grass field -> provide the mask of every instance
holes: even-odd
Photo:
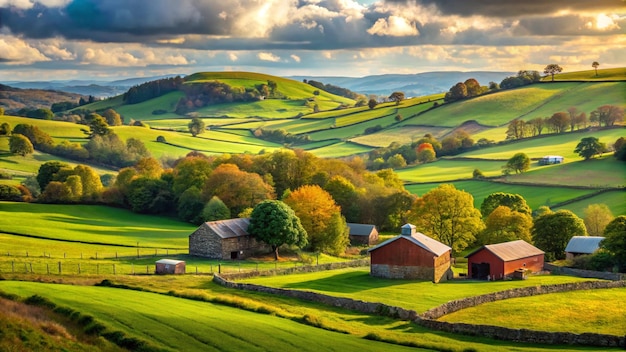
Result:
[[[626,307],[623,303],[626,299],[626,288],[610,289],[575,291],[497,301],[461,310],[445,316],[438,320],[450,322],[464,322],[468,323],[501,326],[518,329],[535,329],[539,327],[544,331],[569,332],[578,334],[587,332],[608,334],[621,336],[626,330]]]
[[[335,157],[339,157],[347,155],[353,155],[358,154],[365,153],[369,152],[372,148],[367,147],[348,142],[339,142],[337,143],[321,147],[314,149],[310,149],[307,151],[319,157],[330,158]]]
[[[3,281],[0,285],[0,290],[25,297],[36,294],[43,295],[58,305],[71,308],[85,314],[96,316],[98,320],[112,330],[122,331],[129,335],[148,341],[162,348],[180,351],[285,351],[296,349],[300,351],[367,351],[410,350],[404,347],[366,340],[354,336],[332,332],[297,323],[291,320],[264,314],[259,314],[205,302],[199,302],[150,293],[111,288]]]
[[[520,194],[532,209],[536,209],[544,205],[549,206],[581,196],[593,193],[595,190],[585,189],[575,189],[563,187],[553,186],[546,187],[530,185],[523,185],[473,180],[463,181],[451,182],[457,189],[466,191],[474,197],[474,206],[479,209],[483,201],[489,194],[497,192]],[[437,187],[439,184],[410,184],[405,187],[410,192],[421,196],[432,189]],[[569,204],[566,208],[569,208]]]
[[[188,235],[197,227],[179,221],[163,217],[150,216],[133,213],[127,210],[95,205],[51,205],[7,202],[0,202],[0,231],[12,233],[36,235],[46,238],[107,244],[124,245],[134,247],[139,242],[141,247],[170,248],[187,248]]]
[[[588,80],[592,81],[595,80],[626,80],[626,68],[612,68],[608,69],[597,69],[597,76],[595,70],[590,70],[571,72],[566,72],[558,74],[554,76],[555,81],[562,80]],[[543,77],[543,81],[549,81],[553,78],[550,76]]]
[[[585,214],[584,212],[587,207],[592,204],[604,204],[608,206],[614,216],[622,215],[626,215],[626,193],[622,190],[617,190],[606,193],[604,193],[560,207],[555,207],[554,210],[562,209],[566,209],[571,211],[581,218],[584,218]]]
[[[467,178],[471,180],[474,169],[478,169],[486,176],[498,176],[502,174],[502,167],[507,162],[496,160],[455,160],[441,159],[434,162],[412,166],[405,168],[396,170],[398,177],[405,182],[423,183],[432,182],[439,182],[455,180]]]
[[[582,281],[589,280],[573,277],[544,275],[546,276],[531,276],[528,280],[483,282],[470,280],[462,281],[452,281],[435,284],[429,281],[401,280],[375,278],[369,275],[369,268],[352,268],[322,272],[271,277],[261,277],[244,280],[246,282],[275,287],[314,291],[336,296],[346,297],[373,302],[379,302],[423,312],[451,300],[519,287]]]
[[[422,138],[425,134],[429,134],[438,139],[439,139],[452,130],[450,128],[403,125],[405,126],[394,127],[374,133],[349,139],[356,143],[368,145],[374,147],[386,147],[393,143],[389,141],[397,142],[401,144],[410,144],[415,141]]]

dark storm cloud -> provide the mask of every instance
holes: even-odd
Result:
[[[70,39],[88,39],[105,42],[119,42],[132,41],[147,37],[161,37],[169,35],[192,34],[226,35],[231,25],[229,17],[219,16],[222,12],[231,8],[232,4],[228,2],[189,0],[172,1],[168,0],[110,0],[106,1],[94,0],[74,0],[63,8],[48,7],[38,4],[29,9],[20,9],[13,7],[0,8],[0,26],[7,26],[12,33],[31,38],[43,38],[61,36]]]
[[[532,15],[539,15],[552,14],[562,10],[569,10],[573,12],[600,11],[607,11],[614,10],[623,12],[626,5],[625,0],[517,0],[513,1],[509,0],[386,0],[387,3],[393,3],[411,5],[418,4],[435,6],[444,14],[465,16],[480,15],[490,17],[518,17]]]

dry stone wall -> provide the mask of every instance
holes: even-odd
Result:
[[[580,277],[587,278],[596,278],[600,279],[617,281],[620,280],[626,280],[626,274],[620,273],[616,273],[596,271],[584,270],[558,266],[548,263],[544,263],[544,269],[549,271],[555,274],[560,274]]]
[[[270,276],[291,274],[323,271],[346,268],[353,267],[361,267],[369,265],[369,259],[361,259],[352,261],[321,264],[317,265],[297,266],[272,270],[262,271],[256,271],[236,273],[220,274],[224,279],[231,280],[237,280],[260,276]]]
[[[614,288],[626,288],[626,281],[594,281],[519,288],[447,302],[420,315],[415,311],[380,303],[368,302],[305,291],[274,288],[258,285],[232,282],[216,274],[212,280],[223,286],[237,289],[267,293],[316,302],[349,310],[406,320],[410,320],[419,325],[435,330],[467,335],[485,337],[516,342],[546,344],[594,346],[599,347],[619,347],[626,348],[626,336],[620,336],[590,333],[577,334],[564,332],[549,332],[524,329],[514,329],[502,327],[461,323],[452,323],[437,321],[436,319],[453,312],[481,304],[505,299],[568,291]]]

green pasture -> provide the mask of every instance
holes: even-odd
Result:
[[[392,125],[396,123],[395,119],[396,113],[391,113],[391,114],[357,124],[353,124],[348,126],[323,130],[309,133],[310,138],[315,141],[336,138],[346,139],[365,134],[364,133],[367,128],[374,127],[379,125],[384,128]]]
[[[566,209],[571,211],[581,218],[584,218],[585,214],[585,209],[592,204],[604,204],[608,206],[614,216],[622,215],[626,215],[626,192],[623,190],[617,190],[599,194],[589,198],[585,199],[560,207],[555,207],[554,210],[562,209]]]
[[[244,282],[288,289],[294,289],[319,292],[331,295],[352,298],[372,302],[378,302],[422,312],[452,300],[494,292],[500,291],[512,288],[571,282],[577,282],[590,280],[575,277],[547,275],[530,276],[527,280],[511,281],[496,281],[488,282],[468,280],[459,280],[443,282],[436,284],[429,281],[402,280],[377,278],[370,275],[369,268],[351,268],[321,272],[271,277],[259,277],[243,280]]]
[[[517,194],[521,195],[532,209],[536,209],[541,206],[550,206],[582,196],[592,194],[595,190],[585,189],[579,189],[555,186],[523,185],[511,183],[505,183],[475,180],[448,182],[454,185],[457,189],[465,191],[471,194],[474,198],[474,206],[479,209],[483,201],[488,195],[498,192]],[[410,184],[404,187],[411,193],[420,196],[437,187],[440,183],[426,183],[424,184]],[[568,209],[572,204],[564,207]],[[619,204],[606,204],[610,206]]]
[[[590,70],[571,72],[565,72],[557,74],[553,77],[555,81],[578,80],[626,80],[626,68],[622,67],[623,68],[598,69],[596,74],[596,70],[592,69]],[[552,77],[549,75],[541,79],[544,81],[551,81]]]
[[[501,91],[458,102],[447,104],[429,111],[405,123],[429,125],[447,127],[455,127],[466,121],[474,120],[481,124],[491,126],[500,126],[547,103],[552,99],[579,85],[581,83],[559,83],[555,84],[537,84],[521,88]]]
[[[438,182],[462,179],[472,179],[474,169],[479,169],[486,177],[502,175],[502,168],[506,163],[506,161],[496,160],[478,160],[448,159],[440,159],[434,162],[412,166],[406,168],[394,170],[400,179],[406,182],[424,183],[427,182]]]
[[[50,205],[26,203],[0,202],[0,232],[4,232],[33,235],[53,239],[132,246],[148,247],[161,248],[188,248],[188,235],[192,233],[196,227],[186,223],[160,216],[152,216],[133,213],[128,210],[94,205]]]
[[[587,82],[589,83],[580,83],[566,93],[555,97],[546,104],[541,106],[536,109],[528,111],[525,115],[520,117],[524,120],[529,120],[538,117],[547,118],[558,112],[566,112],[569,107],[575,107],[581,112],[585,112],[589,119],[591,112],[604,105],[615,105],[622,108],[626,108],[626,82],[617,82],[595,83]]]
[[[357,113],[362,112],[369,110],[369,106],[362,106],[360,107],[355,107],[342,109],[338,109],[326,111],[322,111],[315,113],[308,114],[302,117],[304,119],[318,119],[335,118],[343,116]]]
[[[308,151],[309,151],[332,145],[339,143],[339,141],[337,140],[326,140],[324,141],[314,142],[296,146],[294,147]]]
[[[598,333],[622,336],[626,330],[626,306],[622,303],[626,301],[626,288],[617,288],[613,289],[603,289],[576,291],[510,299],[483,304],[455,312],[440,318],[442,321],[501,326],[510,328],[575,333]]]
[[[151,120],[149,124],[151,128],[169,129],[187,132],[188,130],[188,124],[190,123],[191,119],[187,117],[181,117],[173,119],[167,119]],[[229,118],[201,118],[207,127],[214,127],[216,126],[221,127],[245,122],[249,122],[258,121],[258,119],[248,118],[239,119]]]
[[[300,114],[307,114],[314,110],[307,106],[304,100],[269,99],[264,100],[244,103],[238,102],[209,105],[195,110],[201,117],[227,117],[236,118],[257,117],[271,119],[293,118]]]
[[[372,351],[409,350],[409,348],[361,339],[357,337],[316,328],[287,319],[265,314],[260,314],[220,305],[177,298],[158,294],[103,287],[65,285],[8,281],[2,281],[0,285],[2,291],[19,295],[23,297],[38,294],[61,306],[68,307],[85,314],[91,315],[111,329],[122,331],[128,335],[149,341],[162,348],[180,351],[285,351],[296,349],[300,351]]]
[[[500,142],[506,140],[507,135],[506,134],[509,125],[505,125],[500,127],[495,127],[479,131],[476,133],[471,133],[472,138],[476,141],[483,139],[491,140],[495,142]]]
[[[9,148],[9,137],[0,136],[0,170],[4,170],[15,176],[25,176],[35,174],[37,174],[39,169],[42,164],[48,161],[60,161],[74,167],[79,164],[75,161],[49,154],[37,151],[24,157],[10,153]],[[97,166],[89,166],[101,175],[105,174],[116,173],[113,170]]]
[[[567,132],[560,134],[551,134],[538,138],[523,139],[512,143],[472,151],[458,155],[463,157],[507,160],[520,151],[532,158],[540,158],[546,155],[559,155],[564,157],[566,163],[576,160],[583,160],[573,151],[582,138],[590,137],[594,137],[598,138],[600,142],[605,143],[609,146],[613,144],[620,137],[624,136],[626,132],[625,128],[613,128],[593,131],[571,132]]]
[[[178,102],[184,95],[184,93],[179,91],[175,91],[150,100],[134,104],[124,104],[114,109],[125,118],[125,123],[128,123],[131,118],[135,120],[148,121],[156,119],[171,118],[178,115],[174,114],[175,109]],[[156,110],[165,110],[171,114],[168,115],[153,115],[152,112]]]
[[[64,140],[85,139],[87,135],[80,129],[86,129],[86,126],[63,121],[45,120],[14,116],[2,115],[0,118],[0,124],[7,122],[9,124],[12,130],[17,124],[27,124],[36,126],[43,131],[50,135],[56,143],[58,143]]]
[[[379,108],[368,110],[355,114],[341,116],[335,118],[335,125],[337,128],[351,125],[387,116],[391,114],[396,114],[398,109],[394,106]]]
[[[540,166],[533,162],[531,171],[516,175],[512,175],[508,177],[512,182],[529,182],[539,184],[549,184],[592,187],[601,188],[622,187],[626,186],[626,163],[616,160],[612,153],[608,153],[601,157],[588,160],[586,161],[580,158],[563,164]]]
[[[422,138],[426,134],[430,134],[439,139],[452,130],[449,128],[422,126],[402,125],[404,126],[393,127],[371,134],[351,138],[350,141],[374,147],[387,147],[393,142],[397,142],[403,145],[411,143]]]
[[[308,151],[313,154],[319,157],[327,158],[348,156],[352,155],[365,153],[370,152],[372,148],[356,144],[349,142],[340,142],[325,146],[315,149],[309,149]]]

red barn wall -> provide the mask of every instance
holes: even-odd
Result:
[[[371,264],[382,264],[398,266],[409,266],[434,267],[434,254],[429,252],[409,241],[403,238],[397,240],[390,243],[371,252]]]
[[[529,270],[532,272],[538,272],[543,270],[544,260],[544,255],[538,255],[507,262],[505,264],[504,272],[505,276],[510,275],[516,270],[522,268]]]
[[[483,263],[490,263],[490,275],[499,279],[503,277],[504,273],[504,262],[499,258],[490,252],[486,249],[483,249],[471,255],[468,259],[468,277],[472,278],[472,264],[474,263],[478,264]]]

